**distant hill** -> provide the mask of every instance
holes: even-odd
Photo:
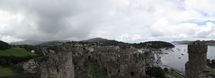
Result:
[[[9,44],[16,45],[36,45],[46,42],[46,41],[33,40],[25,40],[23,41],[13,42]]]
[[[104,46],[117,45],[128,45],[128,43],[126,43],[114,40],[110,40],[102,38],[91,38],[93,39],[85,40],[84,40],[80,42],[85,42],[89,43],[96,44]]]
[[[91,38],[93,39],[83,40],[83,42],[105,42],[110,41],[110,40],[102,38]]]
[[[160,41],[151,41],[147,42],[137,43],[132,44],[119,41],[106,39],[102,38],[93,38],[91,39],[79,41],[76,42],[81,42],[89,44],[93,44],[94,46],[94,44],[102,46],[112,46],[112,45],[116,46],[116,45],[120,46],[124,46],[131,45],[137,48],[145,47],[158,48],[169,48],[174,47],[174,45],[168,42]],[[25,41],[24,41],[12,43],[10,44],[17,45],[32,45],[47,46],[60,45],[65,42],[70,42],[65,40],[53,41],[39,41],[31,40],[27,40]]]
[[[206,42],[206,44],[211,45],[215,45],[215,40],[209,40],[204,42]]]
[[[174,41],[171,43],[176,44],[189,44],[195,41]]]
[[[149,41],[147,42],[143,42],[138,44],[134,44],[135,47],[146,47],[158,49],[163,48],[173,48],[176,46],[171,43],[163,41]]]
[[[36,45],[41,46],[51,46],[60,45],[64,43],[65,42],[69,42],[65,40],[66,41],[61,41],[63,40],[59,41],[49,41],[38,44]]]
[[[195,41],[174,41],[171,43],[178,44],[189,44]],[[215,40],[206,40],[208,41],[204,40],[203,41],[204,43],[210,45],[215,45]]]
[[[171,48],[176,47],[174,45],[168,42],[160,41],[151,41],[147,42],[137,43],[131,44],[118,41],[114,40],[110,40],[102,38],[95,38],[91,39],[82,41],[85,42],[94,43],[98,43],[98,44],[107,46],[108,45],[122,45],[120,46],[124,45],[122,46],[131,45],[137,48],[145,47],[156,48],[156,49],[163,48]]]
[[[56,41],[58,40],[54,41],[44,41],[30,40],[24,40],[26,41],[22,41],[10,43],[10,44],[15,45],[36,45],[45,46],[58,45],[64,42],[66,42],[66,40],[60,40]]]
[[[3,41],[0,40],[0,50],[3,50],[11,48],[11,46],[7,43]]]

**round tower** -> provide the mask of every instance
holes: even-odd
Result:
[[[204,44],[206,43],[199,41],[195,41],[197,42],[194,42],[188,45],[188,48],[189,60],[186,64],[186,78],[204,78],[203,75],[204,75],[203,72],[206,68],[207,64],[207,48],[208,50],[207,44]]]

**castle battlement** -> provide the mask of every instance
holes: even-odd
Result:
[[[207,53],[207,49],[208,45],[203,42],[199,41],[196,41],[190,44],[188,44],[188,51],[189,55],[191,53],[201,53],[199,54]]]

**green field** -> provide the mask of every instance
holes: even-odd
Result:
[[[19,57],[32,56],[36,54],[31,54],[33,53],[29,52],[23,48],[12,48],[10,49],[4,50],[0,50],[0,56],[10,56]]]
[[[11,70],[13,69],[7,68],[0,68],[0,77],[4,77],[13,76],[15,73]]]
[[[23,48],[9,48],[11,49],[4,50],[0,50],[0,54],[1,60],[0,62],[4,65],[0,65],[0,78],[4,77],[5,78],[15,78],[12,76],[17,76],[19,72],[20,73],[22,72],[20,71],[15,70],[18,69],[13,67],[16,67],[15,63],[13,64],[15,65],[11,65],[8,63],[6,62],[21,62],[23,62],[19,60],[21,60],[25,61],[27,59],[35,56],[37,54],[34,54],[30,52]],[[1,61],[5,62],[6,63],[2,63]],[[14,60],[12,61],[9,60]],[[3,60],[4,59],[6,60]]]
[[[108,78],[108,76],[106,72],[102,70],[98,64],[94,63],[92,63],[91,65],[90,63],[88,70],[89,78]]]

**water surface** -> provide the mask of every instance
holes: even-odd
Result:
[[[176,45],[175,48],[166,50],[164,49],[161,51],[169,54],[163,54],[159,55],[161,56],[161,60],[163,65],[166,65],[176,70],[183,72],[185,71],[185,64],[188,60],[187,45]],[[208,50],[207,57],[209,59],[215,59],[215,51],[214,53],[215,49],[215,46],[208,46]]]

